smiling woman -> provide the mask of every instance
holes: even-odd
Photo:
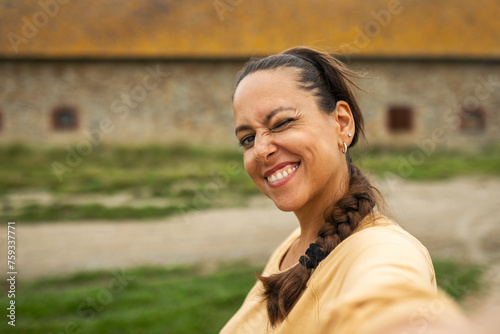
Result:
[[[294,212],[300,225],[276,250],[239,310],[221,331],[225,333],[385,333],[394,328],[420,329],[411,316],[417,310],[432,308],[433,316],[425,322],[443,320],[445,315],[457,315],[452,304],[437,290],[433,267],[428,252],[422,244],[392,221],[379,212],[384,202],[380,194],[365,177],[349,156],[348,147],[352,147],[363,134],[363,117],[353,92],[355,75],[336,59],[326,54],[307,48],[294,48],[277,55],[249,62],[240,74],[236,84],[233,103],[236,136],[244,151],[244,167],[259,190],[271,199],[280,210]]]

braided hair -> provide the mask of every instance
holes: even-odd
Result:
[[[263,298],[267,306],[267,311],[271,325],[275,326],[286,318],[306,288],[308,280],[319,263],[325,258],[344,240],[351,235],[358,226],[362,219],[373,212],[375,206],[383,200],[378,190],[372,186],[346,152],[346,161],[348,173],[348,187],[345,194],[326,210],[324,216],[325,223],[319,231],[316,240],[299,260],[300,265],[294,266],[283,272],[266,277],[257,275],[264,287]],[[355,124],[355,131],[351,145],[352,147],[363,134],[363,117],[351,87],[358,87],[351,79],[357,76],[342,63],[329,55],[309,48],[297,47],[285,51],[279,54],[248,62],[237,78],[236,86],[248,75],[257,71],[291,67],[299,69],[300,84],[302,88],[314,94],[319,107],[323,112],[330,113],[334,112],[337,102],[341,100],[347,102],[351,109]]]

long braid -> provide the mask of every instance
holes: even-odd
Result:
[[[348,163],[349,179],[349,186],[347,192],[331,209],[325,218],[325,224],[320,230],[318,234],[318,238],[315,242],[322,250],[325,254],[329,254],[338,244],[351,235],[354,230],[358,227],[359,223],[363,218],[372,213],[377,201],[380,196],[378,190],[374,188],[364,176],[358,167],[352,163]]]

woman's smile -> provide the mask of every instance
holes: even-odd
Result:
[[[273,188],[281,187],[287,183],[292,179],[300,165],[300,162],[291,163],[289,162],[279,164],[270,170],[269,170],[264,174],[264,178],[267,180],[269,186]]]

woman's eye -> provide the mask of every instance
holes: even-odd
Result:
[[[281,122],[280,122],[272,128],[274,129],[278,129],[285,126],[286,125],[294,121],[296,119],[290,118],[285,120]]]
[[[239,146],[246,147],[247,147],[252,144],[254,140],[254,136],[253,135],[250,135],[246,136],[240,141]]]

